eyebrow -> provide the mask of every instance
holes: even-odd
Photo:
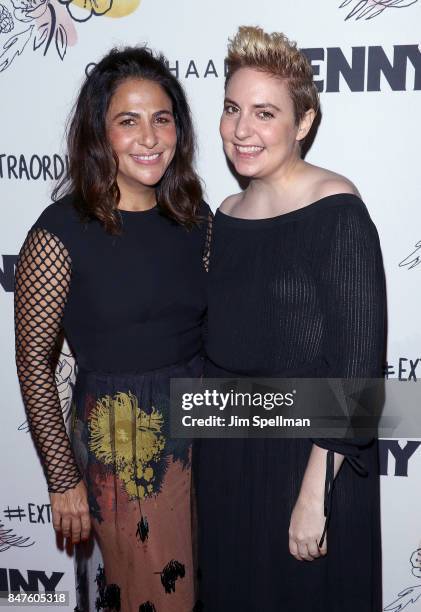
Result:
[[[280,112],[281,110],[280,108],[275,105],[271,103],[260,103],[252,105],[254,106],[252,107],[258,109],[268,108],[272,108]],[[226,103],[230,103],[234,105],[239,107],[239,104],[232,100],[228,98],[225,98],[224,102]]]
[[[122,111],[114,116],[113,119],[114,120],[124,116],[128,117],[127,116],[138,119],[141,116],[140,113],[135,112],[131,111]],[[166,114],[167,115],[173,116],[173,114],[170,110],[164,109],[154,112],[153,115],[156,115],[154,116]]]

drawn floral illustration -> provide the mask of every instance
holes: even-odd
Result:
[[[415,249],[411,250],[413,251],[401,261],[399,263],[399,268],[406,268],[406,270],[410,270],[420,265],[421,261],[421,239],[415,243]]]
[[[42,16],[46,12],[49,3],[48,0],[11,0],[12,4],[14,8],[14,15],[17,20],[24,22],[28,22],[32,20]]]
[[[401,612],[421,600],[421,584],[417,584],[403,589],[398,594],[397,598],[392,602],[384,607],[384,612]],[[418,578],[421,578],[421,547],[413,552],[410,558],[411,570],[412,575]]]
[[[50,49],[55,51],[59,59],[63,61],[69,48],[75,45],[78,39],[77,28],[91,19],[107,17],[112,18],[118,18],[126,16],[134,12],[140,4],[141,0],[0,0],[0,73],[9,68],[15,61],[19,57],[30,49],[35,52],[42,53],[44,57]]]
[[[100,16],[109,12],[112,8],[113,0],[82,0],[82,2],[75,0],[58,0],[61,4],[65,5],[71,17],[76,21],[83,22],[88,20],[93,16]]]
[[[64,420],[67,424],[71,415],[71,408],[74,385],[75,384],[76,372],[75,360],[69,348],[66,343],[64,343],[57,358],[57,364],[55,372],[55,380]],[[27,420],[18,427],[19,431],[29,432],[29,426]]]
[[[400,8],[406,8],[418,2],[418,0],[344,0],[339,7],[340,8],[348,7],[349,12],[345,18],[345,20],[354,18],[357,20],[363,19],[368,20],[375,18],[387,9]]]
[[[12,31],[14,27],[13,19],[11,14],[7,7],[0,3],[0,33],[8,33]]]
[[[19,548],[26,548],[31,546],[36,543],[28,537],[22,537],[15,534],[12,529],[7,529],[4,524],[0,522],[0,552],[4,552],[14,547]]]

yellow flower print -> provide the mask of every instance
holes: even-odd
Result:
[[[139,409],[137,397],[131,393],[118,393],[112,397],[108,395],[98,399],[89,419],[89,447],[99,461],[114,468],[117,475],[123,483],[126,491],[131,498],[144,498],[154,493],[156,476],[154,467],[161,460],[166,441],[165,437],[162,433],[163,415],[153,407],[150,414]]]
[[[118,18],[126,16],[134,12],[139,7],[141,0],[59,0],[62,4],[66,4],[69,13],[74,20],[81,22],[86,21],[93,16],[105,16],[114,18]]]
[[[124,17],[132,13],[139,7],[141,0],[114,0],[113,4],[110,10],[106,15],[107,17],[116,18]]]

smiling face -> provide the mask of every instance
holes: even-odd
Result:
[[[223,112],[220,123],[220,130],[225,153],[240,175],[252,178],[276,177],[277,172],[290,161],[299,157],[300,153],[299,143],[308,133],[312,120],[311,110],[297,126],[293,103],[288,90],[286,82],[270,74],[250,68],[242,68],[235,72],[229,81],[226,89]]]
[[[111,100],[106,117],[106,126],[107,136],[112,148],[118,157],[119,163],[117,182],[123,199],[126,193],[151,191],[160,180],[174,157],[177,141],[176,129],[171,100],[160,85],[150,80],[127,79],[118,86]]]

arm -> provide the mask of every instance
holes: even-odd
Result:
[[[329,451],[313,444],[297,500],[292,513],[289,531],[289,546],[291,554],[298,560],[304,560],[311,561],[316,558],[327,553],[327,540],[325,532],[326,516],[325,509],[326,469]],[[344,456],[337,453],[331,453],[331,461],[333,458],[333,478],[335,478],[344,460]]]
[[[328,226],[324,244],[329,243],[329,248],[318,256],[320,297],[325,319],[324,342],[324,353],[329,365],[328,376],[334,378],[367,378],[380,376],[384,346],[385,328],[385,289],[381,254],[376,231],[365,211],[346,206],[337,213],[334,225]],[[327,552],[325,534],[329,516],[331,495],[334,479],[345,457],[354,465],[361,447],[369,443],[369,439],[315,439],[297,502],[292,515],[290,534],[290,551],[298,559],[314,558]],[[323,544],[319,549],[317,545],[321,540]]]
[[[17,265],[15,284],[15,314],[16,360],[19,380],[31,431],[41,456],[52,503],[53,521],[55,529],[62,529],[65,536],[72,534],[78,540],[77,532],[82,530],[85,537],[89,519],[87,513],[86,492],[71,449],[63,418],[52,365],[52,355],[59,331],[70,286],[71,274],[71,262],[67,251],[58,238],[44,229],[32,229],[21,250]]]

